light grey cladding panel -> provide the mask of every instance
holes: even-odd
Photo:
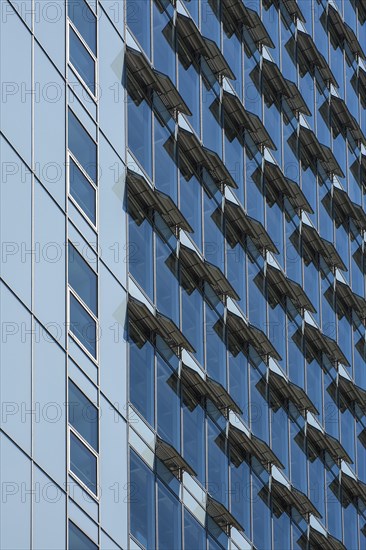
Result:
[[[58,550],[66,548],[66,497],[64,492],[34,464],[33,471],[33,483],[35,491],[35,496],[33,500],[33,548],[36,550]],[[48,453],[54,455],[55,453]]]
[[[2,406],[1,427],[9,436],[29,454],[31,450],[31,432],[32,414],[31,391],[31,359],[32,321],[31,316],[27,310],[8,289],[4,284],[0,282],[0,320],[2,331],[2,337],[0,349],[0,393]]]
[[[31,283],[32,261],[32,226],[31,222],[32,212],[32,177],[24,164],[5,140],[0,135],[0,151],[1,173],[2,177],[0,191],[0,234],[1,246],[0,273],[2,277],[27,306],[31,307]]]
[[[31,45],[31,33],[11,7],[0,21],[1,28],[0,33],[0,74],[2,85],[2,95],[0,109],[1,130],[27,164],[31,167],[31,124],[32,108]]]
[[[1,465],[0,476],[2,494],[0,504],[1,509],[0,520],[0,549],[12,550],[27,549],[31,548],[31,502],[32,496],[28,492],[32,490],[31,479],[31,463],[28,457],[2,433],[0,433],[0,461]]]
[[[34,267],[34,313],[42,324],[50,331],[53,336],[61,345],[65,346],[65,331],[66,283],[65,258],[66,254],[65,243],[65,215],[36,179],[34,189],[34,245],[36,252]]]
[[[99,315],[100,325],[100,385],[103,392],[111,402],[116,404],[121,414],[126,414],[126,393],[127,369],[126,364],[127,348],[127,344],[124,338],[127,297],[126,292],[106,268],[100,263],[99,280],[100,296],[103,297],[100,301],[100,311]]]
[[[100,476],[102,494],[100,504],[101,514],[103,529],[123,548],[127,548],[127,518],[128,502],[127,479],[127,448],[126,423],[124,420],[102,396],[101,402],[100,447],[100,463],[101,465]]]
[[[33,380],[34,403],[38,411],[33,423],[33,437],[34,457],[36,461],[52,479],[65,488],[66,476],[66,413],[65,409],[66,395],[66,354],[38,324],[36,333],[39,337],[34,344],[34,357]]]
[[[34,12],[33,7],[33,0],[25,0],[21,2],[17,0],[9,0],[9,2],[3,1],[0,3],[1,15],[2,21],[6,23],[7,17],[14,17],[14,10],[17,11],[20,16],[29,28],[32,29],[33,21],[32,22]]]
[[[99,21],[99,83],[100,99],[99,103],[100,111],[100,127],[119,155],[123,158],[125,147],[125,100],[123,82],[124,48],[124,43],[120,36],[115,30],[111,22],[101,9],[101,15]]]
[[[109,268],[123,285],[126,286],[127,251],[126,238],[126,213],[124,209],[125,179],[125,169],[124,165],[105,139],[101,134],[100,137],[99,149],[100,153],[100,171],[101,175],[99,185],[99,217],[100,225],[99,236],[100,254],[103,260]]]
[[[65,30],[66,2],[63,0],[52,0],[50,3],[43,0],[35,0],[34,4],[35,14],[35,33],[36,37],[39,41],[57,67],[61,74],[65,75],[65,59],[66,55],[65,44]]]
[[[101,5],[118,32],[123,35],[124,29],[124,12],[126,5],[126,0],[99,0]]]
[[[65,188],[66,184],[65,171],[66,158],[65,153],[66,138],[65,87],[64,81],[48,58],[39,46],[35,43],[34,60],[35,99],[34,108],[34,169],[37,176],[57,202],[64,208],[65,204]]]

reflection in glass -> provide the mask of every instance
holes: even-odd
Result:
[[[97,492],[97,458],[71,431],[70,436],[70,470],[96,495]]]

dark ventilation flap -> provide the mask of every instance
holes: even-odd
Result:
[[[196,174],[199,167],[205,168],[209,173],[217,185],[225,184],[236,189],[237,185],[221,159],[215,152],[203,146],[194,134],[180,127],[178,133],[178,144],[180,155],[180,160],[183,171],[189,180],[193,174]]]
[[[255,457],[267,470],[269,473],[271,470],[271,465],[273,464],[279,468],[284,469],[283,465],[266,442],[252,434],[246,434],[245,432],[229,423],[229,431],[228,435],[229,441],[238,451],[241,455],[243,461],[246,454],[249,454]]]
[[[340,133],[346,137],[347,129],[348,129],[356,143],[366,145],[366,138],[361,129],[356,119],[350,112],[344,100],[333,95],[330,96],[331,99],[329,103],[327,99],[319,109],[326,123],[329,119],[328,112],[330,111],[331,116],[330,118],[335,136],[336,138]]]
[[[267,280],[269,294],[271,298],[273,298],[276,303],[282,303],[283,299],[287,297],[290,299],[297,309],[304,308],[313,313],[316,311],[303,289],[298,283],[289,278],[280,270],[272,266],[267,264],[266,272],[266,276],[264,276],[264,271],[262,271],[255,277],[255,281],[258,282],[258,287],[262,289],[262,284],[264,280]]]
[[[304,126],[299,126],[300,156],[305,167],[311,166],[314,164],[314,160],[318,160],[322,165],[325,171],[329,174],[333,174],[343,178],[344,174],[337,161],[331,149],[327,146],[320,143],[312,130]],[[297,135],[295,131],[289,138],[289,142],[295,154],[297,154]]]
[[[339,392],[345,401],[350,404],[355,403],[366,413],[366,391],[361,388],[343,376],[338,376],[338,386]],[[334,384],[333,392],[335,389],[335,382],[331,383]]]
[[[353,463],[351,459],[344,448],[337,439],[330,435],[319,430],[310,424],[308,423],[306,428],[306,432],[308,440],[314,448],[316,448],[318,453],[324,450],[327,451],[334,461],[336,464],[341,460],[343,460],[350,464]]]
[[[226,114],[229,118],[239,135],[244,128],[249,133],[253,141],[258,147],[265,146],[273,150],[277,149],[275,145],[258,116],[246,110],[238,96],[224,90],[222,102]]]
[[[291,94],[287,101],[291,109],[294,113],[299,112],[305,114],[303,115],[311,116],[311,112],[306,103],[296,84],[286,78],[287,85],[289,88]]]
[[[241,206],[227,200],[225,200],[224,209],[224,215],[227,223],[226,227],[228,240],[233,246],[245,238],[245,236],[249,236],[257,247],[262,250],[268,250],[276,254],[278,253],[278,250],[263,226],[260,222],[247,215]]]
[[[158,312],[154,314],[149,310],[147,306],[138,300],[130,296],[128,297],[128,310],[129,320],[139,327],[140,341],[141,346],[148,339],[152,333],[159,335],[167,344],[171,349],[182,348],[194,353],[194,349],[173,321],[164,315]]]
[[[329,25],[332,33],[336,38],[340,46],[342,46],[344,42],[347,42],[352,53],[364,59],[365,55],[363,50],[354,32],[350,26],[346,23],[344,21],[341,15],[337,9],[329,3],[328,6],[328,15]]]
[[[129,80],[129,86],[134,100],[140,103],[145,96],[141,93],[141,88],[146,89],[150,88],[155,91],[168,111],[173,111],[177,110],[187,115],[192,114],[171,80],[168,76],[152,68],[146,57],[140,52],[127,46],[126,51],[126,58]]]
[[[337,210],[340,214],[343,220],[350,218],[354,221],[355,224],[361,231],[366,229],[366,214],[362,207],[356,203],[351,200],[347,192],[337,187],[333,187],[333,201],[335,206]]]
[[[306,72],[305,67],[306,64],[312,72],[315,66],[318,70],[324,82],[329,82],[338,88],[338,84],[324,57],[319,51],[310,35],[298,29],[297,40],[300,72],[303,77]]]
[[[194,399],[191,400],[191,410],[193,410],[201,399],[206,398],[212,401],[227,419],[228,417],[228,411],[232,410],[238,414],[242,414],[241,410],[224,387],[209,376],[203,378],[193,369],[182,363],[181,379],[186,389],[193,394]]]
[[[180,13],[177,13],[177,21],[176,26],[179,40],[178,49],[183,64],[187,69],[199,54],[204,57],[213,74],[217,77],[222,76],[235,80],[236,78],[221,51],[214,41],[201,35],[200,31],[192,19]]]
[[[333,244],[320,236],[316,229],[304,223],[303,222],[301,231],[303,242],[305,246],[312,250],[313,253],[319,253],[330,268],[336,267],[344,271],[348,271],[346,267]]]
[[[235,350],[236,354],[249,344],[256,350],[259,355],[264,356],[269,355],[277,360],[281,360],[281,357],[276,350],[264,332],[253,325],[245,322],[242,318],[228,310],[226,324],[229,334],[236,342]]]
[[[158,436],[156,436],[155,451],[156,456],[160,459],[172,474],[180,480],[184,471],[188,473],[192,476],[196,476],[196,472],[191,468],[185,460],[178,452],[173,446],[166,442]]]
[[[159,191],[155,188],[152,188],[143,176],[129,169],[128,168],[126,179],[128,191],[128,199],[135,211],[141,219],[145,218],[150,209],[158,212],[168,226],[172,228],[181,228],[188,232],[193,232],[191,227],[171,198],[167,195]]]
[[[329,534],[325,535],[321,533],[317,530],[310,526],[309,531],[309,538],[306,533],[302,534],[297,543],[302,550],[306,550],[310,548],[314,550],[347,550],[343,543],[334,537]]]
[[[218,501],[208,494],[207,493],[206,512],[214,521],[225,533],[229,534],[231,526],[235,528],[239,531],[244,532],[244,528],[242,526],[227,509],[223,504]]]
[[[314,356],[318,353],[324,353],[328,357],[330,361],[340,363],[346,366],[350,366],[346,358],[341,349],[335,340],[324,334],[316,327],[309,324],[310,323],[305,322],[304,329],[304,333],[306,340],[306,346],[312,350]]]
[[[239,297],[228,280],[219,268],[207,261],[202,259],[197,252],[181,244],[179,251],[179,258],[184,267],[191,275],[193,279],[206,281],[214,290],[219,295],[229,296],[237,301]]]
[[[301,209],[313,214],[313,211],[301,189],[298,184],[284,175],[281,169],[278,165],[267,160],[264,160],[264,176],[267,184],[266,191],[270,197],[272,189],[274,189],[277,195],[282,194],[286,196],[292,207],[296,210]],[[259,166],[254,172],[253,177],[255,181],[260,181],[261,168]]]
[[[348,284],[346,284],[336,279],[336,293],[337,297],[342,301],[347,308],[351,308],[362,320],[366,320],[366,303],[365,299],[352,291]]]
[[[286,378],[268,368],[268,376],[267,381],[265,375],[257,384],[257,388],[262,395],[266,395],[267,382],[271,391],[271,408],[276,411],[288,401],[291,401],[301,413],[305,416],[307,410],[315,414],[320,414],[303,389]]]
[[[316,518],[321,518],[322,516],[306,495],[292,486],[288,487],[272,477],[270,484],[270,492],[269,490],[269,486],[264,487],[261,491],[265,492],[266,495],[270,493],[275,502],[279,502],[280,506],[278,507],[274,506],[275,510],[279,508],[278,517],[284,509],[291,507],[295,507],[305,520],[308,521],[309,514],[313,514]]]
[[[354,478],[346,474],[345,472],[341,471],[341,487],[350,495],[354,498],[360,498],[366,505],[366,484],[358,479],[354,479]]]
[[[305,23],[306,21],[304,16],[296,0],[283,0],[280,4],[280,0],[264,0],[264,4],[267,10],[272,3],[278,9],[283,4],[289,15],[293,18],[295,17]]]

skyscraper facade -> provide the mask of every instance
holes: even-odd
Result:
[[[353,550],[366,549],[366,262],[364,237],[366,228],[366,0],[1,0],[0,61],[1,80],[0,311],[1,326],[0,413],[0,549],[200,550]]]

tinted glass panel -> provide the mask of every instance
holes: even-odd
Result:
[[[69,544],[68,546],[69,550],[97,550],[98,547],[79,529],[76,525],[69,521]]]
[[[69,283],[95,315],[97,315],[97,276],[87,263],[74,247],[74,246],[69,243],[68,250],[68,273]]]
[[[68,411],[69,417],[69,421],[71,424],[88,443],[96,450],[98,450],[98,410],[93,404],[79,389],[70,379],[69,381]]]
[[[95,190],[88,180],[70,157],[70,167],[69,171],[70,185],[70,193],[85,213],[94,224],[96,224],[96,194]]]
[[[175,447],[179,452],[180,448],[180,403],[178,391],[178,380],[168,365],[158,357],[157,372],[157,413],[158,429],[160,436]]]
[[[206,550],[206,537],[205,532],[201,525],[194,519],[192,515],[185,510],[184,517],[184,546],[185,550],[190,550],[194,548],[196,550]]]
[[[93,356],[96,357],[96,322],[72,294],[70,294],[70,328],[73,333]]]
[[[81,41],[71,27],[70,28],[69,53],[71,62],[83,80],[95,95],[95,62]]]
[[[71,20],[79,32],[94,54],[96,54],[96,18],[85,1],[83,0],[68,0],[68,15]]]
[[[97,173],[97,147],[95,143],[83,127],[71,110],[69,108],[68,115],[68,145],[70,150],[80,163],[92,180],[96,183]]]
[[[155,510],[154,487],[154,476],[152,472],[133,451],[130,455],[130,493],[129,497],[130,503],[130,513],[131,533],[147,550],[155,548]]]
[[[77,437],[72,432],[70,435],[70,469],[92,492],[96,494],[97,484],[97,459]]]
[[[147,342],[141,349],[131,341],[130,346],[130,401],[150,424],[154,426],[154,352],[152,346]]]
[[[161,484],[159,482],[158,493],[158,507],[159,527],[158,531],[159,535],[159,539],[158,544],[159,550],[169,550],[181,548],[181,510],[179,501]]]

